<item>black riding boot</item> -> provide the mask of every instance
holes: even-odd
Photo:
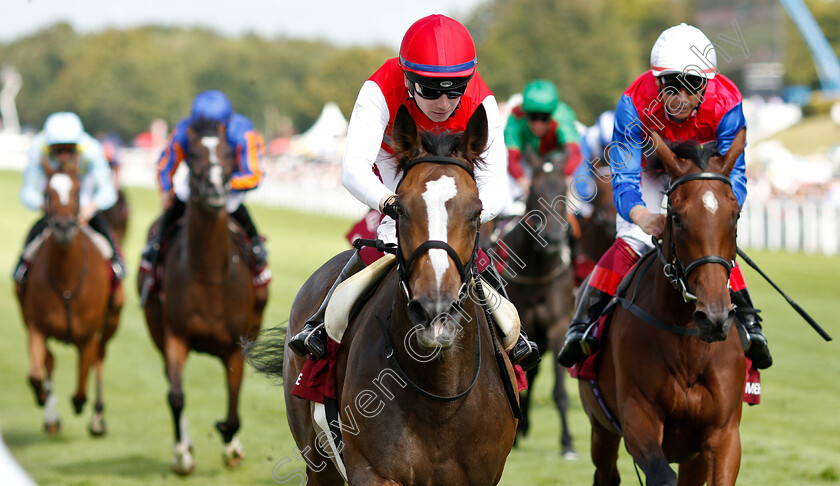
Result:
[[[524,330],[520,328],[520,334],[516,343],[509,353],[509,357],[512,364],[518,364],[526,371],[538,366],[541,360],[540,352],[535,342],[530,341]],[[494,288],[494,290],[506,299],[508,298],[502,278],[491,263],[481,274],[482,278]]]
[[[24,245],[24,249],[41,233],[46,229],[47,225],[46,217],[42,217],[34,223],[27,236]],[[17,283],[22,284],[26,282],[26,275],[29,264],[24,260],[23,253],[21,253],[17,264],[13,273],[13,276]]]
[[[326,353],[326,332],[324,323],[325,313],[334,291],[339,284],[366,267],[357,250],[349,259],[331,287],[318,310],[306,321],[302,330],[289,340],[289,346],[296,355],[305,356],[310,353],[316,359],[322,359]]]
[[[110,245],[112,250],[112,255],[110,263],[115,276],[118,280],[122,280],[126,274],[126,268],[121,253],[112,237],[107,223],[101,212],[97,212],[94,216],[88,223],[89,226],[96,231],[104,236]]]
[[[751,359],[757,369],[764,369],[769,368],[772,364],[772,358],[769,349],[767,340],[762,331],[760,323],[761,319],[758,315],[759,309],[754,308],[749,294],[747,288],[737,291],[731,291],[730,294],[733,302],[736,306],[736,319],[744,328],[748,336],[748,347],[746,352],[746,356]]]
[[[610,294],[588,285],[585,289],[565,339],[563,347],[558,355],[558,362],[565,367],[570,367],[597,351],[599,344],[598,339],[587,331],[593,323],[595,323],[612,298]]]
[[[162,242],[165,235],[169,233],[170,229],[184,213],[187,205],[175,197],[169,208],[164,211],[160,219],[157,231],[152,237],[145,248],[142,253],[142,259],[153,266],[157,263]]]
[[[243,204],[241,204],[231,215],[242,227],[245,231],[251,243],[251,249],[257,269],[263,267],[267,261],[267,250],[263,244],[263,238],[259,235],[247,209]]]

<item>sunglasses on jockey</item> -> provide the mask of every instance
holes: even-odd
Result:
[[[409,81],[409,91],[413,96],[418,95],[424,99],[435,100],[446,94],[448,99],[456,99],[464,95],[465,91],[472,76],[456,78],[436,78],[420,76],[410,72],[404,71]]]
[[[547,122],[551,120],[551,113],[541,112],[531,112],[526,114],[526,116],[529,121],[538,122]]]
[[[63,153],[67,153],[74,154],[77,152],[77,144],[54,144],[49,147],[49,152],[53,155],[58,155]]]
[[[663,89],[678,91],[685,89],[687,93],[692,95],[700,93],[704,90],[708,82],[706,78],[701,76],[683,73],[671,73],[667,74],[664,74],[659,77]]]

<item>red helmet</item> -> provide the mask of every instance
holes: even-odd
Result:
[[[412,73],[423,77],[446,78],[467,78],[473,75],[477,62],[475,46],[471,35],[461,23],[443,15],[431,15],[416,21],[407,31],[400,46],[400,64],[406,73]]]

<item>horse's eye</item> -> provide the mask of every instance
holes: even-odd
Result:
[[[677,227],[681,227],[682,226],[682,222],[680,216],[677,214],[672,214],[671,218],[672,220],[673,225]]]

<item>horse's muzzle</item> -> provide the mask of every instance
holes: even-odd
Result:
[[[457,336],[461,329],[461,314],[455,310],[456,300],[411,299],[407,307],[409,320],[415,327],[415,332],[418,344],[422,347],[427,349],[438,348],[446,349],[453,345]]]
[[[699,339],[708,343],[723,341],[727,339],[735,314],[734,310],[731,306],[727,309],[722,309],[719,311],[706,311],[698,309],[693,314],[694,320],[699,330]]]
[[[78,223],[76,220],[68,218],[57,218],[47,222],[53,236],[59,245],[64,246],[69,246],[73,241],[78,233],[79,227]]]

